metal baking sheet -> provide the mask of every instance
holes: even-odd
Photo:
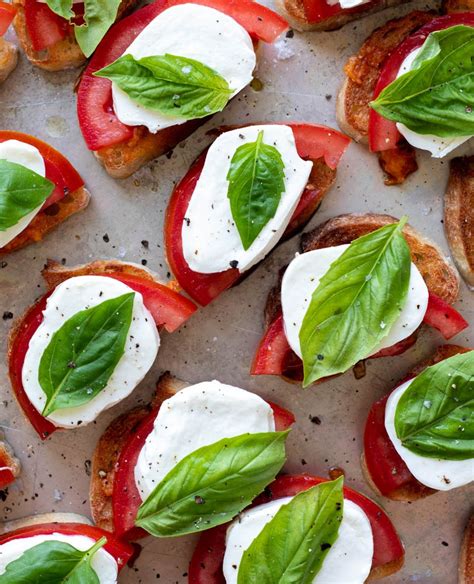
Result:
[[[18,68],[0,89],[0,128],[27,132],[44,139],[67,155],[83,176],[93,197],[89,209],[67,221],[44,241],[5,258],[0,269],[0,317],[6,310],[18,317],[44,289],[39,272],[48,257],[63,260],[71,265],[99,258],[114,258],[146,264],[165,280],[170,276],[164,257],[162,234],[164,212],[172,187],[209,140],[205,131],[222,123],[295,120],[324,123],[335,127],[335,97],[342,78],[342,64],[360,45],[370,31],[390,18],[427,5],[421,1],[371,16],[331,33],[295,35],[261,48],[257,76],[261,90],[245,89],[225,110],[167,156],[148,165],[129,179],[117,181],[108,176],[84,145],[76,120],[73,86],[78,72],[46,73],[32,67],[22,55]],[[418,344],[401,357],[367,362],[367,375],[357,381],[351,372],[308,391],[270,377],[250,378],[248,369],[263,328],[263,308],[268,290],[274,284],[278,269],[290,260],[298,245],[297,236],[274,251],[240,286],[226,293],[196,315],[178,333],[164,336],[156,365],[133,395],[86,428],[58,433],[42,444],[23,416],[11,394],[4,356],[0,364],[0,424],[23,463],[23,474],[0,502],[0,520],[8,520],[39,512],[72,511],[88,515],[89,464],[97,439],[110,421],[120,413],[149,398],[160,372],[167,369],[190,383],[213,378],[247,388],[292,409],[298,420],[289,439],[287,471],[326,474],[333,465],[344,469],[348,485],[374,496],[362,477],[359,464],[364,420],[373,401],[385,394],[406,371],[443,341],[439,335],[425,330]],[[449,253],[442,226],[443,194],[447,178],[448,162],[431,160],[428,155],[419,155],[420,169],[401,187],[385,187],[377,161],[364,147],[352,143],[339,168],[337,182],[312,221],[312,226],[340,213],[373,211],[409,216],[410,222]],[[406,562],[402,571],[384,581],[390,583],[454,584],[457,580],[457,558],[462,532],[473,501],[473,491],[466,488],[436,495],[412,504],[398,503],[375,497],[388,512],[401,535],[406,547]],[[121,583],[185,583],[194,537],[166,540],[147,539],[136,567],[123,571]],[[474,307],[472,295],[462,283],[459,308],[472,323]],[[13,321],[0,319],[1,353],[5,356],[8,332]],[[454,340],[466,346],[474,341],[472,329]],[[311,423],[310,416],[320,417],[321,425]],[[148,249],[140,243],[148,240]]]

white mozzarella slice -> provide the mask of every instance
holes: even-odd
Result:
[[[97,418],[102,411],[111,407],[128,396],[144,377],[154,362],[158,351],[160,340],[153,318],[144,304],[142,295],[135,291],[132,320],[125,347],[125,351],[104,389],[88,403],[80,406],[58,410],[47,416],[55,425],[67,428],[88,424]],[[43,321],[31,338],[22,371],[22,382],[29,399],[35,408],[41,413],[44,408],[46,397],[38,380],[38,374],[41,358],[53,335],[67,320],[80,311],[93,307],[105,301],[133,291],[130,287],[117,280],[103,276],[77,276],[58,285],[47,301],[47,306],[43,313]]]
[[[326,0],[326,3],[331,6],[335,5],[339,3],[342,9],[347,9],[366,4],[367,3],[371,1],[372,0]]]
[[[466,485],[474,480],[474,459],[462,460],[445,460],[421,456],[404,447],[397,436],[395,428],[395,415],[398,404],[402,396],[408,388],[413,380],[411,380],[397,387],[388,398],[385,413],[385,426],[390,439],[396,450],[407,466],[413,476],[421,483],[433,489],[445,491]],[[423,406],[428,408],[432,405],[428,402]]]
[[[443,138],[438,136],[427,134],[420,134],[413,131],[401,123],[396,123],[397,128],[407,141],[408,143],[417,148],[429,151],[434,158],[442,158],[472,138],[470,136]],[[421,46],[410,53],[403,62],[397,75],[397,78],[411,70],[413,62],[422,48]]]
[[[299,333],[313,294],[323,276],[329,269],[332,263],[339,258],[349,245],[341,245],[311,251],[301,254],[297,254],[286,270],[282,280],[281,295],[285,334],[292,349],[298,356],[302,357],[299,337]],[[407,299],[400,315],[391,328],[387,335],[373,351],[372,355],[384,348],[390,347],[410,336],[422,323],[428,305],[428,289],[417,267],[412,262]],[[382,329],[385,323],[381,323]]]
[[[22,554],[33,547],[48,541],[54,541],[68,544],[80,551],[85,551],[91,548],[96,542],[95,540],[86,536],[78,535],[66,535],[59,533],[51,533],[53,534],[38,535],[22,538],[14,539],[0,545],[0,575],[5,573],[8,564],[20,558]],[[91,560],[91,565],[97,575],[100,584],[116,584],[118,575],[118,568],[117,563],[113,556],[102,547],[94,555]],[[45,581],[48,575],[44,574]]]
[[[29,144],[14,139],[5,141],[0,143],[0,160],[4,160],[21,165],[44,177],[45,175],[45,164],[42,156],[37,148]],[[5,246],[26,228],[41,209],[42,205],[39,206],[22,218],[14,225],[4,231],[0,231],[0,248]]]
[[[197,183],[190,201],[182,228],[183,253],[186,261],[192,270],[202,273],[211,273],[224,271],[230,268],[231,264],[244,272],[263,259],[281,238],[291,218],[305,188],[312,168],[312,162],[303,160],[298,154],[293,133],[290,127],[282,125],[260,125],[242,128],[223,133],[209,148],[201,175]],[[262,230],[250,247],[245,250],[232,217],[230,205],[227,195],[229,184],[227,178],[231,160],[237,148],[243,144],[256,141],[260,131],[264,131],[263,138],[264,143],[275,146],[281,155],[285,166],[284,173],[285,188],[275,215]]]
[[[343,518],[339,528],[338,537],[326,556],[319,572],[313,580],[313,584],[363,584],[370,573],[373,553],[373,535],[369,520],[363,510],[357,505],[345,498]],[[244,553],[250,546],[253,541],[273,518],[281,507],[291,501],[293,497],[286,497],[254,508],[244,512],[232,522],[227,531],[223,568],[226,584],[237,584],[238,571]]]
[[[149,23],[131,44],[124,54],[130,54],[136,59],[152,56],[161,56],[167,54],[194,59],[206,65],[221,75],[227,82],[235,95],[251,82],[256,62],[256,57],[251,38],[245,29],[231,17],[215,9],[200,5],[189,3],[171,7],[165,10]],[[132,126],[144,125],[153,133],[168,127],[185,123],[187,120],[178,116],[168,116],[148,109],[133,100],[113,82],[112,84],[114,111],[122,123]]]
[[[269,432],[275,430],[273,411],[269,404],[257,395],[236,387],[215,381],[204,382],[185,388],[172,397],[164,401],[155,420],[153,429],[139,455],[135,471],[135,481],[142,498],[146,498],[176,464],[189,454],[200,448],[214,443],[222,439],[249,433]]]

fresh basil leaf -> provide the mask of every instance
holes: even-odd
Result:
[[[79,312],[70,318],[56,331],[41,358],[39,369],[39,382],[47,397],[43,412],[44,417],[57,410],[79,406],[90,401],[105,387],[115,368],[124,353],[125,344],[131,321],[135,294],[132,292],[103,302],[93,307]]]
[[[151,110],[159,112],[164,115],[189,119],[202,118],[222,110],[228,102],[233,92],[224,78],[217,72],[196,60],[168,54],[160,56],[147,57],[136,60],[132,55],[124,55],[111,64],[94,74],[112,80],[136,102]]]
[[[334,481],[322,483],[298,494],[287,504],[281,507],[271,521],[267,523],[263,529],[243,554],[238,573],[238,584],[312,584],[322,565],[325,558],[338,536],[339,527],[343,516],[343,476]]]
[[[281,199],[281,194],[285,191],[284,178],[284,164],[280,152],[273,146],[263,142],[264,131],[260,131],[256,141],[238,146],[232,158],[227,178],[229,186],[227,195],[230,201],[231,212],[245,251],[250,247],[267,223],[274,217]]]
[[[313,293],[311,301],[303,321],[299,335],[304,367],[304,387],[323,377],[344,372],[360,360],[367,357],[388,333],[400,314],[406,301],[411,269],[410,251],[401,231],[407,219],[402,219],[399,223],[390,224],[353,241],[340,257],[332,264]]]
[[[94,544],[90,549],[83,552],[78,550],[69,544],[58,541],[47,541],[39,544],[27,550],[16,560],[7,564],[5,571],[0,577],[0,584],[101,584],[98,577],[90,562],[95,553],[106,544],[107,540],[104,536]]]
[[[9,228],[17,224],[20,220],[42,204],[50,195],[55,187],[54,183],[26,167],[22,165],[8,161],[4,159],[0,159],[0,231],[4,231]]]
[[[75,33],[76,39],[82,51],[86,57],[90,57],[97,47],[100,42],[116,19],[121,0],[84,0],[85,6],[84,25],[75,26]]]
[[[400,399],[395,412],[395,429],[398,437],[406,448],[421,456],[446,460],[464,460],[474,458],[474,351],[469,351],[446,359],[426,369],[413,380]]]
[[[402,123],[411,130],[420,134],[430,134],[441,137],[469,136],[474,134],[474,27],[460,25],[430,34],[414,62],[412,70],[401,76],[386,87],[370,105],[374,110],[387,119]]]
[[[46,0],[47,4],[52,11],[60,16],[66,20],[68,20],[74,17],[74,13],[72,9],[73,5],[73,0]]]
[[[247,434],[221,440],[215,443],[198,449],[181,460],[164,478],[139,508],[136,525],[143,528],[156,537],[171,537],[203,531],[229,521],[251,502],[274,478],[285,462],[285,442],[289,432],[268,432],[264,433]]]

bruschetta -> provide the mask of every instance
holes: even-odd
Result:
[[[122,178],[129,176],[149,161],[167,152],[188,136],[212,114],[222,110],[230,100],[251,81],[256,63],[256,48],[259,41],[271,43],[289,27],[285,20],[267,8],[251,0],[156,0],[115,25],[107,34],[82,75],[78,90],[78,112],[79,124],[86,144],[113,177]]]
[[[0,524],[0,571],[2,580],[10,582],[60,582],[64,581],[117,583],[119,573],[136,554],[134,547],[115,538],[112,534],[92,525],[86,517],[71,513],[46,513]]]
[[[90,496],[92,515],[96,524],[123,539],[132,541],[151,534],[157,537],[167,537],[202,531],[231,519],[273,480],[285,461],[284,446],[286,431],[295,420],[290,412],[247,391],[215,380],[189,385],[165,373],[158,382],[156,395],[148,406],[134,409],[113,421],[99,440],[93,457]],[[204,468],[216,470],[206,474]]]
[[[455,345],[443,345],[437,349],[432,358],[420,364],[390,394],[375,402],[369,413],[365,427],[362,466],[368,482],[377,493],[394,500],[414,501],[432,494],[439,490],[446,491],[466,485],[473,481],[472,428],[473,409],[472,402],[474,367],[474,351]]]
[[[189,584],[256,584],[261,581],[278,582],[282,574],[291,574],[296,582],[299,575],[304,574],[307,580],[317,584],[332,582],[349,582],[359,584],[393,574],[402,567],[404,560],[404,548],[392,523],[380,506],[365,496],[343,485],[342,477],[335,481],[305,474],[279,476],[254,503],[233,521],[201,534],[189,566]]]
[[[13,23],[23,51],[30,62],[37,67],[49,71],[59,71],[75,68],[84,64],[94,51],[102,38],[113,23],[127,13],[136,4],[136,0],[113,0],[94,14],[87,14],[91,7],[80,0],[72,0],[70,8],[61,3],[45,0],[12,0],[17,13]]]
[[[21,469],[20,461],[16,457],[10,445],[4,439],[3,434],[0,433],[0,490],[4,489],[14,482],[19,475],[20,475]]]
[[[285,270],[278,285],[269,295],[266,308],[266,331],[257,349],[251,371],[252,375],[279,375],[287,379],[307,386],[346,371],[362,359],[396,355],[402,353],[415,343],[420,325],[427,324],[439,330],[445,338],[451,338],[469,325],[451,305],[457,299],[459,284],[457,273],[437,246],[404,222],[387,215],[368,214],[336,216],[302,236],[301,251]]]
[[[445,232],[453,258],[466,283],[470,288],[474,290],[474,156],[467,156],[453,159],[450,163],[450,175],[444,201],[444,224]]]
[[[15,68],[18,60],[18,52],[16,46],[3,38],[14,18],[16,11],[14,7],[9,3],[0,1],[0,84],[4,82]]]
[[[199,304],[206,305],[227,289],[237,283],[280,242],[299,232],[311,218],[335,180],[339,161],[349,144],[349,138],[327,127],[313,124],[289,123],[285,124],[263,124],[221,129],[212,145],[200,155],[173,191],[166,213],[164,232],[165,247],[169,266],[180,286]],[[253,165],[258,171],[252,176]]]
[[[32,136],[18,132],[4,130],[0,132],[0,178],[2,185],[0,196],[2,211],[0,218],[0,255],[15,251],[40,240],[63,221],[86,208],[90,200],[90,195],[80,175],[66,158],[48,144]]]
[[[428,150],[436,158],[444,157],[469,139],[474,134],[471,107],[473,97],[469,91],[455,90],[464,75],[472,67],[469,50],[462,57],[460,46],[472,46],[474,12],[463,2],[454,1],[447,4],[448,14],[440,16],[433,12],[416,11],[389,21],[371,34],[358,52],[349,59],[344,68],[346,77],[337,99],[337,117],[340,128],[356,141],[368,143],[370,150],[378,155],[380,164],[387,176],[386,185],[402,184],[407,176],[417,170],[416,149]],[[455,66],[450,66],[449,61],[453,56],[450,46],[458,47]],[[449,96],[438,92],[441,85],[453,88]],[[439,61],[447,64],[441,83]],[[445,111],[452,111],[452,116],[445,116]]]
[[[48,290],[14,325],[10,334],[8,353],[10,379],[14,395],[23,411],[41,438],[45,439],[59,428],[66,429],[76,428],[93,422],[98,415],[129,395],[154,363],[160,344],[160,329],[173,332],[195,312],[196,306],[191,301],[157,280],[151,272],[133,264],[113,260],[96,262],[71,268],[49,261],[42,272]]]
[[[464,536],[461,547],[461,551],[459,561],[459,584],[472,584],[474,581],[474,516],[471,516],[466,527]]]

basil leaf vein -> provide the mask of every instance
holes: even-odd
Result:
[[[284,176],[284,164],[280,152],[273,146],[263,142],[264,131],[260,131],[256,141],[239,146],[233,155],[227,177],[229,184],[227,195],[230,201],[231,212],[245,251],[250,247],[267,223],[274,217],[281,199],[281,194],[285,191]]]
[[[402,123],[414,132],[421,134],[430,134],[440,137],[457,137],[474,135],[474,27],[461,25],[431,33],[428,37],[413,64],[413,68],[388,85],[370,105],[381,115],[390,120]]]
[[[107,540],[104,536],[94,544],[89,550],[83,551],[78,550],[70,544],[58,541],[46,541],[27,550],[17,559],[7,564],[5,571],[0,577],[0,584],[36,583],[41,582],[45,584],[100,584],[99,578],[91,565],[91,560],[95,553],[106,544]]]
[[[311,584],[321,568],[325,558],[338,536],[339,527],[343,517],[343,477],[334,481],[322,483],[298,494],[287,504],[281,507],[271,521],[267,523],[263,529],[243,554],[238,573],[238,584],[258,584],[267,583],[290,584]]]
[[[406,448],[421,456],[451,460],[464,460],[474,458],[474,351],[469,351],[446,359],[426,369],[412,381],[398,402],[395,414],[395,429],[398,437]]]
[[[132,55],[124,55],[111,64],[94,74],[100,77],[104,77],[113,81],[133,100],[151,110],[159,112],[164,115],[189,119],[201,118],[222,110],[228,102],[233,92],[224,78],[218,73],[206,65],[193,59],[169,54],[147,57],[136,60]]]
[[[229,521],[251,502],[274,478],[285,462],[285,442],[289,432],[267,432],[265,433],[246,434],[231,438],[226,438],[215,443],[198,449],[181,460],[163,479],[140,507],[137,516],[136,525],[143,528],[156,537],[171,537],[203,531]]]
[[[26,167],[22,165],[8,161],[4,159],[0,159],[0,231],[4,231],[17,224],[20,220],[42,204],[50,195],[56,186],[52,182]]]
[[[57,410],[81,405],[92,400],[106,385],[125,350],[125,344],[131,323],[135,293],[131,292],[103,302],[93,307],[80,311],[67,320],[53,335],[40,361],[39,370],[39,383],[48,398],[42,413],[46,416]]]
[[[299,333],[304,369],[304,387],[323,377],[346,371],[361,359],[366,358],[388,333],[400,314],[406,301],[411,269],[410,251],[401,231],[407,219],[403,219],[399,222],[388,225],[354,240],[339,258],[333,262],[314,292]]]

